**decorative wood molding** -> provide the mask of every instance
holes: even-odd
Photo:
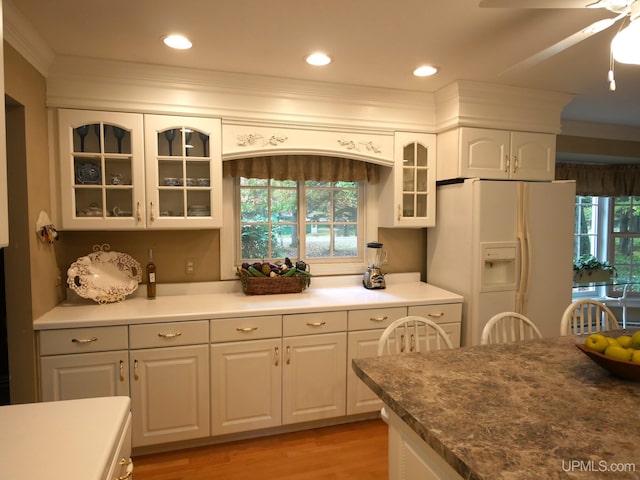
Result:
[[[353,150],[360,151],[357,145],[363,145],[367,151],[374,153],[383,153],[379,145],[375,144],[371,141],[363,142],[357,142],[353,140],[350,140],[342,138],[338,139],[338,143],[349,150]]]
[[[242,146],[251,146],[255,144],[257,140],[265,138],[261,135],[256,133],[250,133],[248,134],[241,134],[237,136],[237,145]],[[288,140],[287,136],[279,135],[272,135],[263,142],[261,146],[273,145],[271,146],[276,146],[284,143]]]

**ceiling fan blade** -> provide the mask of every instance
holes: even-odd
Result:
[[[480,0],[479,6],[483,8],[513,8],[536,9],[578,8],[587,8],[588,4],[593,4],[597,0]]]
[[[504,75],[517,73],[530,68],[573,46],[595,34],[600,32],[608,28],[618,21],[626,16],[626,12],[613,18],[609,18],[600,20],[547,48],[510,67],[504,71],[500,73],[500,76]]]

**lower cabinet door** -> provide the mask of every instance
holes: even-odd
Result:
[[[347,415],[378,411],[382,408],[383,404],[379,397],[361,380],[357,376],[352,368],[352,359],[359,358],[377,357],[378,341],[385,329],[376,329],[351,332],[348,333],[347,383]]]
[[[40,358],[41,401],[49,401],[66,400],[110,396],[129,396],[129,380],[128,351],[117,351],[79,354],[44,356]]]
[[[195,345],[193,346],[171,347],[130,351],[131,398],[133,423],[132,428],[132,444],[136,447],[185,440],[209,436],[210,432],[209,397],[209,345]]]
[[[283,424],[288,424],[341,416],[345,415],[346,409],[346,333],[332,333],[283,338]]]
[[[254,430],[281,425],[282,339],[271,339],[213,344],[211,348],[211,402],[212,422],[211,427],[212,435],[217,435]]]

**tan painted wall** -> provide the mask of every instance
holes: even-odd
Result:
[[[7,109],[9,139],[7,143],[8,152],[10,245],[5,250],[5,263],[9,344],[10,387],[12,403],[23,403],[37,400],[35,342],[32,321],[56,305],[62,298],[60,289],[56,288],[57,268],[55,256],[55,247],[41,242],[35,233],[35,224],[41,210],[50,212],[50,199],[47,114],[45,103],[46,86],[44,77],[9,45],[4,43],[5,90],[13,105]]]

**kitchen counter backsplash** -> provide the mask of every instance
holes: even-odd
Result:
[[[239,281],[229,281],[157,285],[157,297],[151,301],[147,299],[144,285],[140,286],[136,292],[121,302],[100,305],[90,300],[80,298],[70,290],[66,300],[34,321],[34,330],[62,328],[101,326],[238,317],[256,315],[313,312],[352,309],[361,309],[402,305],[425,305],[437,303],[462,303],[463,297],[420,281],[420,273],[398,273],[385,276],[387,289],[367,290],[362,285],[362,275],[327,277],[313,277],[310,288],[301,293],[269,295],[244,295]]]

